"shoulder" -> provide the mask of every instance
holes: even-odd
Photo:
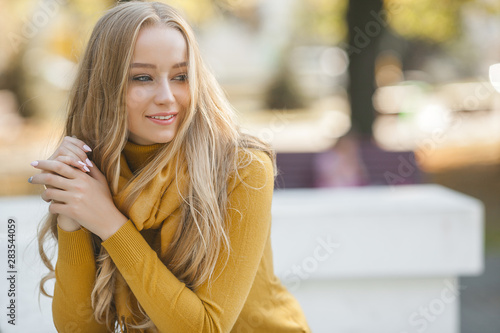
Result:
[[[268,153],[258,149],[251,148],[249,149],[239,149],[237,162],[238,166],[238,170],[231,175],[228,180],[228,194],[232,192],[235,188],[244,186],[258,190],[264,190],[264,189],[272,191],[274,188],[274,182],[276,174],[276,169],[274,157],[269,156]]]

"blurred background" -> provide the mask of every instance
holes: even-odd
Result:
[[[167,2],[181,9],[195,29],[203,54],[237,111],[243,128],[272,143],[277,152],[280,173],[275,189],[319,187],[397,186],[405,184],[437,183],[479,199],[485,204],[486,271],[482,277],[461,279],[468,287],[462,294],[462,332],[500,332],[498,313],[500,306],[500,113],[500,94],[494,90],[488,79],[488,67],[500,61],[500,2],[492,0],[177,0]],[[96,20],[116,2],[109,0],[0,0],[0,167],[0,196],[39,195],[39,189],[28,184],[27,179],[32,174],[31,161],[49,156],[61,134],[67,95],[77,63]]]

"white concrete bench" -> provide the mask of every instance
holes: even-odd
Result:
[[[458,276],[482,274],[483,268],[483,207],[480,201],[437,185],[413,185],[397,187],[372,187],[345,189],[299,189],[277,190],[273,200],[273,219],[272,238],[276,273],[299,300],[305,312],[313,332],[411,333],[416,332],[439,333],[459,333],[459,295]]]
[[[415,332],[442,333],[459,333],[459,302],[456,276],[481,274],[483,267],[483,208],[479,201],[438,186],[415,186],[331,190],[321,189],[276,190],[273,202],[273,219],[272,238],[276,273],[296,296],[303,307],[313,332],[411,333]],[[7,282],[5,277],[0,278],[0,306],[3,310],[0,328],[1,333],[20,332],[55,332],[52,322],[50,300],[42,296],[38,307],[37,283],[44,269],[37,254],[36,232],[37,224],[47,211],[47,205],[38,197],[0,198],[0,271],[7,273],[6,246],[7,219],[14,216],[17,227],[17,324],[14,328],[6,323]]]

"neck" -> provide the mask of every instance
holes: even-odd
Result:
[[[134,143],[128,140],[125,146],[124,151],[125,158],[130,169],[134,173],[138,171],[145,166],[148,161],[152,158],[159,149],[165,145],[164,143],[160,143],[149,145],[139,145]]]

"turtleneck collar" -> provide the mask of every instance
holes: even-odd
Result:
[[[160,143],[149,145],[139,145],[132,142],[128,140],[123,151],[126,161],[131,171],[135,173],[139,169],[144,166],[147,160],[164,145],[164,143]]]

